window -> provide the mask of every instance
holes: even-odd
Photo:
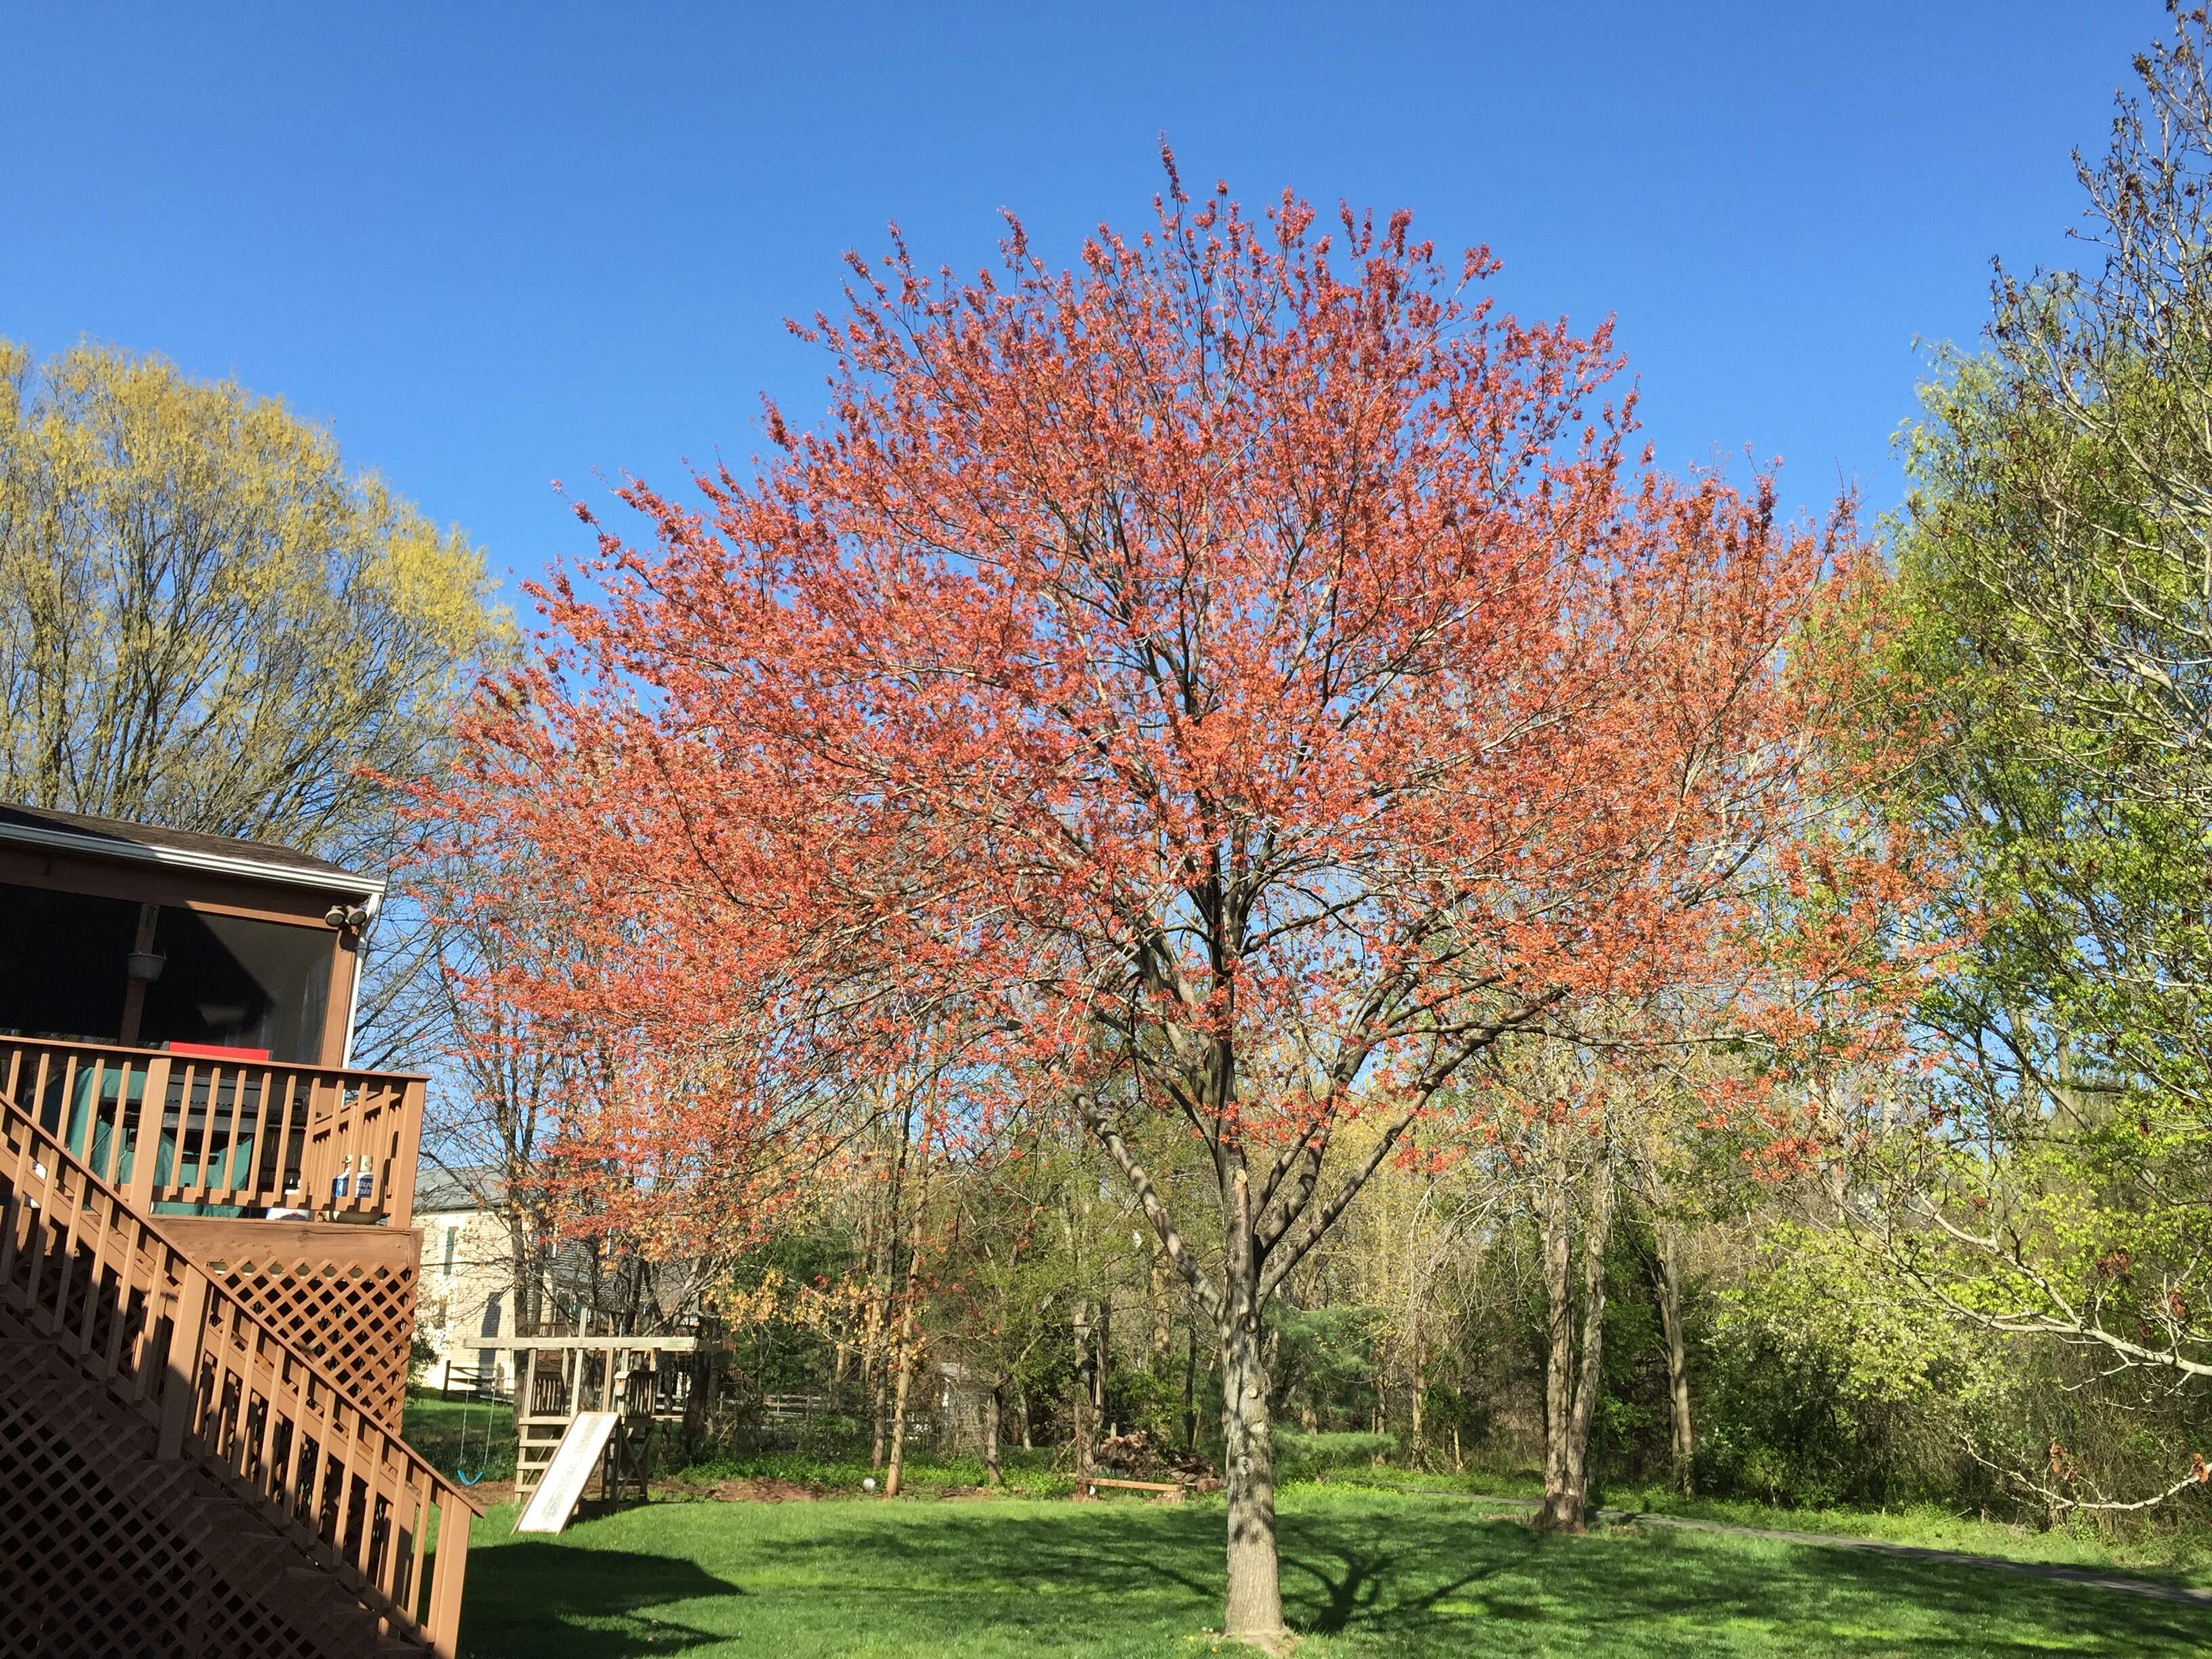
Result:
[[[454,1273],[458,1237],[459,1233],[459,1226],[448,1225],[444,1229],[443,1238],[442,1273],[444,1277],[450,1279]]]

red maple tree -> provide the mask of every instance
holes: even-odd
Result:
[[[1771,489],[1664,477],[1632,450],[1632,395],[1610,403],[1611,337],[1501,318],[1480,295],[1492,257],[1440,258],[1401,215],[1324,227],[1289,194],[1262,216],[1182,191],[1171,162],[1157,226],[1130,240],[1101,229],[1071,270],[1049,270],[1012,225],[1002,273],[970,281],[854,259],[848,313],[799,330],[834,357],[826,422],[802,434],[768,407],[772,458],[700,477],[701,507],[635,483],[619,492],[652,533],[636,544],[601,531],[599,555],[547,588],[544,653],[465,721],[471,764],[444,805],[486,838],[522,837],[557,872],[586,970],[501,987],[683,1076],[635,1092],[622,1144],[659,1202],[686,1158],[791,1100],[926,1069],[978,1114],[1013,1106],[1079,1120],[1120,1170],[1218,1340],[1226,1431],[1229,1633],[1272,1642],[1281,1632],[1261,1310],[1385,1161],[1419,1140],[1457,1074],[1506,1033],[1728,977],[1750,961],[1747,887],[1792,834],[1828,707],[1786,670],[1791,636],[1844,550],[1775,520]],[[1212,1195],[1206,1240],[1142,1161],[1161,1115],[1187,1130]],[[1374,1123],[1347,1161],[1338,1131],[1355,1117]]]

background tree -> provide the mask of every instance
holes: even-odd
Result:
[[[1899,532],[1899,581],[1917,622],[1899,653],[1899,680],[1939,699],[1953,735],[1922,774],[1916,810],[1958,850],[1955,930],[1977,942],[1966,972],[1943,982],[1928,1011],[1946,1061],[1923,1134],[1875,1137],[1858,1170],[1893,1284],[1980,1330],[2017,1338],[2018,1364],[2057,1364],[2108,1413],[2135,1417],[2212,1380],[2212,1055],[2203,988],[2212,981],[2212,878],[2203,835],[2212,794],[2212,137],[2204,13],[2176,9],[2174,38],[2137,61],[2145,95],[2123,104],[2102,165],[2081,163],[2091,268],[2000,277],[1984,354],[1948,358],[1907,446],[1914,489]],[[2010,1468],[2054,1505],[2135,1503],[2182,1489],[2204,1467],[2172,1412],[2151,1411],[2169,1437],[2165,1470],[2093,1474],[2057,1439]]]
[[[547,1316],[543,1293],[558,1227],[556,1148],[566,1121],[564,1105],[574,1092],[576,1055],[562,1031],[541,1030],[527,1007],[501,997],[476,994],[477,985],[495,981],[526,957],[538,975],[553,972],[564,948],[560,918],[542,909],[543,896],[511,874],[524,860],[521,849],[508,847],[496,866],[461,865],[423,854],[409,860],[402,873],[409,899],[434,920],[407,941],[425,957],[417,972],[392,974],[398,981],[384,1029],[395,1049],[434,1066],[422,1153],[465,1188],[481,1207],[499,1216],[507,1231],[513,1280],[514,1334],[536,1334]]]
[[[374,864],[387,826],[380,775],[418,775],[448,732],[450,702],[504,632],[483,558],[457,531],[440,531],[373,475],[349,473],[331,434],[233,383],[194,382],[163,359],[85,344],[39,363],[25,348],[0,342],[0,793],[27,803],[282,843]]]

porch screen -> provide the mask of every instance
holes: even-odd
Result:
[[[15,1035],[114,1042],[119,1034],[126,984],[125,963],[134,940],[139,907],[135,902],[0,884],[0,1030]]]
[[[148,1044],[177,1041],[268,1049],[274,1060],[313,1063],[319,1059],[337,934],[325,926],[306,927],[164,907],[156,927],[156,949],[167,958],[160,980],[148,988],[140,1040]]]

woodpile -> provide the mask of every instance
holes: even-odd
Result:
[[[1126,1434],[1109,1435],[1097,1445],[1093,1460],[1095,1468],[1139,1481],[1171,1481],[1191,1492],[1206,1492],[1221,1489],[1218,1474],[1211,1461],[1195,1449],[1158,1446],[1145,1431],[1136,1430]]]

